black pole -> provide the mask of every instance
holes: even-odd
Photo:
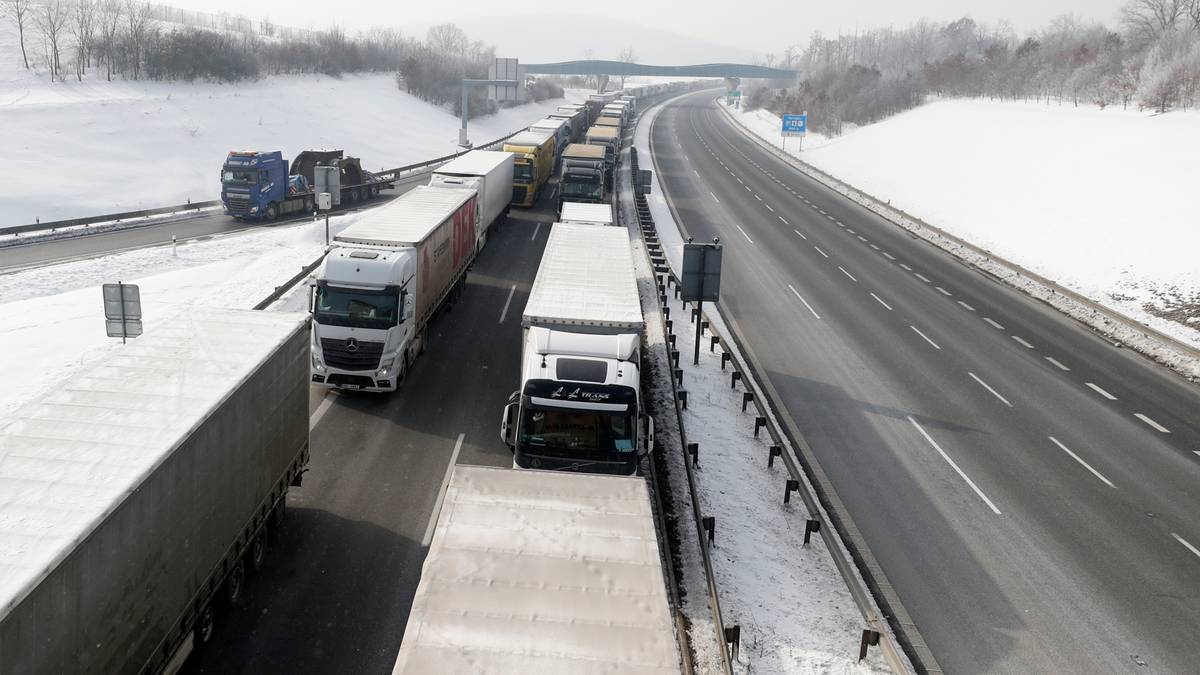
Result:
[[[697,300],[697,314],[695,330],[695,337],[694,358],[693,365],[698,365],[701,339],[700,328],[702,313],[703,300]]]
[[[326,245],[328,245],[330,240],[329,233],[329,213],[330,212],[326,211],[325,226],[325,233]]]

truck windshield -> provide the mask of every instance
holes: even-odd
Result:
[[[398,324],[399,318],[399,293],[397,287],[388,287],[382,290],[369,290],[342,288],[320,284],[316,291],[314,318],[320,324],[376,329],[387,329]]]
[[[602,192],[602,185],[599,176],[581,176],[569,174],[563,177],[560,187],[561,192],[564,197],[576,197],[599,198]]]
[[[514,181],[521,181],[528,182],[534,180],[534,171],[532,163],[525,161],[514,163]]]
[[[635,453],[635,421],[633,416],[627,413],[607,413],[590,410],[576,410],[561,408],[523,406],[523,418],[520,431],[520,443],[538,450],[551,448],[584,458],[595,453]]]
[[[253,184],[257,183],[258,175],[258,170],[237,169],[227,168],[222,172],[222,182],[228,184]]]

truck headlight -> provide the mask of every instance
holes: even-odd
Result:
[[[256,213],[260,210],[258,206],[254,206],[250,208],[249,212],[252,213]]]
[[[377,379],[385,379],[389,376],[391,368],[394,364],[394,357],[389,359],[386,359],[381,362],[379,370],[377,370],[376,375]]]
[[[324,366],[321,359],[319,355],[315,353],[311,353],[311,361],[313,369],[318,370],[323,370]]]

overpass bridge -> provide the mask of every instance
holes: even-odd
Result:
[[[593,75],[625,77],[633,76],[686,77],[741,79],[766,79],[795,81],[798,77],[798,71],[746,64],[718,63],[677,66],[662,66],[604,60],[577,60],[554,63],[532,64],[521,64],[528,74],[567,75]]]

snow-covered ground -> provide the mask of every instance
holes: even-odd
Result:
[[[393,74],[282,76],[235,84],[105,80],[102,72],[92,72],[82,81],[49,82],[44,74],[22,69],[14,31],[5,23],[0,26],[0,145],[5,151],[5,197],[0,212],[0,226],[102,214],[219,198],[218,169],[230,150],[281,150],[289,160],[303,149],[337,148],[361,159],[367,170],[392,168],[456,152],[460,120],[445,109],[428,104],[399,90]],[[489,142],[526,126],[564,102],[558,99],[506,109],[468,123],[471,141]],[[587,92],[570,91],[567,100],[584,100]]]
[[[1113,109],[973,100],[940,100],[832,139],[810,133],[797,156],[819,169],[922,220],[1052,280],[1103,305],[1194,346],[1200,346],[1200,180],[1200,112],[1173,112],[1163,115]],[[760,136],[779,147],[779,117],[761,110],[740,113],[738,119]],[[787,151],[797,155],[798,139],[788,139]]]
[[[865,623],[820,536],[814,536],[809,547],[802,546],[806,514],[803,502],[795,495],[788,506],[781,503],[786,472],[781,459],[770,469],[766,468],[770,436],[764,431],[754,438],[755,407],[741,412],[742,387],[729,388],[729,370],[721,371],[721,346],[711,353],[704,340],[699,366],[691,366],[691,347],[695,335],[688,308],[668,294],[669,303],[684,373],[683,387],[690,397],[682,418],[689,442],[699,442],[699,466],[696,472],[696,487],[703,514],[716,516],[716,542],[710,552],[725,624],[742,626],[740,655],[734,669],[740,673],[777,674],[879,673],[889,672],[878,649],[873,649],[866,661],[858,662],[858,642]],[[693,576],[683,608],[692,624],[691,634],[697,657],[697,672],[715,672],[720,656],[712,653],[705,590]],[[701,564],[692,550],[696,548],[682,461],[676,448],[670,461],[671,485],[679,525],[684,567]],[[647,199],[669,262],[676,271],[681,268],[683,240],[658,184]],[[641,158],[649,158],[649,132],[656,109],[640,122],[634,137]],[[661,333],[651,320],[647,337],[653,351],[663,344]],[[720,315],[706,312],[718,334],[729,335]]]

